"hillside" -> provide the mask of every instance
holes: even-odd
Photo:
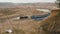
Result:
[[[30,18],[29,19],[25,19],[19,20],[21,19],[17,20],[16,17],[19,16],[24,16],[28,15],[26,16],[39,15],[45,14],[47,13],[40,11],[42,12],[35,10],[37,9],[29,8],[4,8],[0,9],[0,32],[1,34],[5,34],[6,33],[5,30],[10,28],[11,30],[12,28],[13,32],[12,34],[16,33],[14,34],[20,33],[18,34],[25,32],[23,33],[30,34],[30,32],[33,33],[35,32],[35,29],[32,28],[35,28],[35,25],[38,23],[35,23],[39,21],[34,21],[34,20]],[[21,31],[23,32],[20,32]]]
[[[60,10],[58,8],[57,10],[53,10],[51,11],[51,15],[47,18],[42,21],[40,21],[38,27],[37,26],[38,34],[42,33],[40,34],[54,34],[55,33],[60,34],[59,31],[60,33],[60,26],[59,28],[60,24]],[[42,27],[44,29],[39,29]],[[40,31],[39,32],[39,30],[40,30]]]
[[[20,7],[24,8],[28,7],[35,8],[46,8],[51,9],[54,5],[55,7],[54,3],[48,3],[44,2],[32,3],[17,3],[5,2],[0,2],[0,8],[9,8],[7,7],[11,8],[16,7],[22,8]]]

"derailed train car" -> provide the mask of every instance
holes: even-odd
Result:
[[[31,19],[38,20],[42,20],[50,15],[50,13],[43,15],[35,15],[31,16]]]

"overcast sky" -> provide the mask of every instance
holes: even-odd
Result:
[[[28,3],[39,2],[55,2],[55,0],[0,0],[0,2],[8,2],[19,3]]]

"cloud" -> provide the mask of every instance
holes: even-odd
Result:
[[[54,2],[56,0],[0,0],[0,2],[9,2],[20,3],[26,3],[37,2]]]

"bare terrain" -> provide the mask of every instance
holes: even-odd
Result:
[[[39,25],[40,21],[33,21],[35,20],[28,18],[30,19],[23,19],[25,20],[21,19],[23,20],[17,20],[16,17],[19,16],[27,16],[25,15],[29,16],[36,15],[40,15],[44,14],[42,15],[46,14],[47,14],[47,13],[40,11],[35,10],[38,8],[42,8],[41,7],[43,8],[48,8],[49,7],[50,10],[53,6],[52,5],[48,3],[48,5],[47,3],[48,7],[46,5],[45,6],[43,2],[43,5],[39,5],[39,2],[37,6],[37,4],[32,5],[34,4],[30,5],[28,5],[22,6],[25,4],[18,6],[20,5],[14,5],[13,9],[11,6],[6,8],[2,7],[4,8],[0,8],[0,34],[9,34],[5,32],[5,30],[10,29],[12,29],[14,31],[10,34],[37,34],[37,26]]]

